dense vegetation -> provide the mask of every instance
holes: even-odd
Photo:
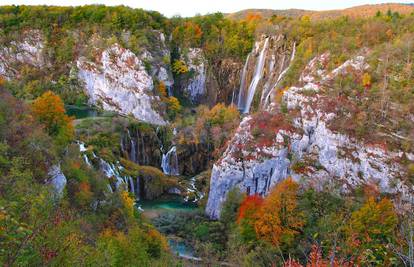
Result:
[[[138,55],[146,50],[158,50],[153,45],[159,31],[165,34],[172,55],[162,60],[172,69],[176,81],[192,77],[183,57],[190,48],[201,48],[213,73],[225,57],[241,64],[252,48],[255,37],[264,34],[283,34],[289,42],[297,43],[297,55],[279,89],[300,84],[300,74],[311,59],[329,51],[330,58],[326,67],[331,70],[358,54],[366,58],[371,67],[363,73],[349,73],[340,76],[327,88],[323,88],[325,112],[334,112],[340,117],[329,125],[332,130],[344,133],[368,143],[380,144],[388,150],[413,151],[414,130],[412,120],[414,109],[414,15],[402,15],[391,11],[364,18],[344,17],[313,21],[310,17],[290,18],[275,16],[265,18],[253,13],[240,20],[232,20],[220,14],[168,19],[158,13],[123,7],[108,7],[95,5],[79,7],[42,7],[16,6],[0,7],[0,47],[6,47],[24,38],[27,31],[37,30],[44,36],[45,52],[50,63],[44,68],[12,66],[19,71],[16,79],[0,79],[0,263],[9,266],[44,265],[65,266],[172,266],[176,263],[169,254],[166,239],[135,209],[133,196],[125,191],[110,193],[107,179],[102,172],[88,166],[80,154],[76,140],[82,140],[90,147],[88,151],[111,163],[121,162],[127,175],[150,177],[149,193],[155,197],[164,192],[166,185],[178,185],[177,178],[172,178],[160,172],[158,161],[151,166],[141,166],[132,162],[121,148],[121,140],[126,129],[158,139],[161,131],[161,145],[202,145],[208,147],[208,167],[220,157],[240,121],[240,115],[236,107],[216,102],[211,108],[203,105],[195,107],[181,96],[170,96],[163,82],[154,80],[155,92],[165,105],[171,125],[162,128],[139,122],[130,117],[110,116],[73,121],[65,113],[64,104],[83,105],[88,101],[72,64],[80,54],[93,60],[99,51],[116,42]],[[244,266],[398,266],[414,262],[412,251],[413,221],[405,206],[397,207],[388,195],[382,194],[372,185],[362,186],[345,195],[340,193],[339,187],[316,190],[302,187],[290,178],[276,186],[268,196],[247,196],[235,190],[229,192],[219,221],[211,221],[202,214],[168,214],[155,219],[153,223],[164,234],[175,234],[194,246],[207,266],[223,262]],[[257,142],[249,145],[254,149],[273,141],[275,128],[291,125],[291,117],[278,94],[279,112],[275,117],[266,112],[255,114],[252,134]],[[58,166],[66,176],[67,184],[63,193],[56,192],[48,177],[51,169]],[[408,175],[401,180],[414,183],[414,165],[407,159],[402,159]],[[207,169],[198,182],[207,193],[209,173]],[[158,160],[163,156],[158,148],[152,152]],[[297,170],[303,167],[298,163],[291,168]],[[151,68],[150,62],[145,62],[146,68]],[[91,43],[99,35],[100,41]]]
[[[62,101],[50,92],[38,99],[31,107],[16,99],[1,87],[0,92],[0,215],[0,262],[6,266],[38,266],[42,265],[65,266],[83,266],[87,265],[102,266],[130,266],[134,265],[147,266],[164,266],[169,264],[168,248],[165,239],[150,225],[141,216],[133,206],[133,200],[127,192],[109,193],[106,181],[102,178],[102,174],[89,168],[80,156],[77,145],[68,145],[61,141],[71,136],[60,137],[66,122]],[[60,166],[67,179],[66,190],[61,194],[56,191],[47,177],[51,165]],[[49,117],[45,119],[45,114],[38,109],[46,101],[50,101],[45,105],[56,108],[47,113]],[[69,127],[65,131],[73,132],[73,128]],[[56,119],[62,116],[64,120]],[[64,146],[65,153],[61,153]]]

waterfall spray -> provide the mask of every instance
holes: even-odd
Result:
[[[174,146],[165,154],[163,154],[162,159],[161,167],[164,173],[168,175],[179,175],[178,163],[178,159],[176,151],[176,146]]]
[[[263,47],[260,53],[258,61],[255,69],[253,78],[251,82],[247,91],[247,94],[245,102],[240,105],[239,104],[239,109],[244,113],[249,113],[250,109],[256,90],[257,87],[263,75],[265,59],[267,48],[269,41],[269,37],[266,37]],[[239,103],[241,103],[240,100],[239,98]]]

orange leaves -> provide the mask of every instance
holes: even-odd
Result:
[[[263,203],[263,198],[258,195],[254,195],[250,196],[247,196],[243,201],[240,206],[238,214],[237,222],[240,223],[242,219],[248,220],[255,219],[257,215],[257,211],[259,210]]]
[[[255,224],[256,233],[260,238],[270,242],[277,247],[281,242],[286,243],[290,243],[295,235],[299,233],[304,224],[301,213],[297,209],[297,196],[299,185],[290,178],[289,178],[277,185],[267,197],[266,197],[258,215],[258,219]]]
[[[74,131],[72,123],[72,119],[65,114],[64,104],[60,97],[52,92],[47,90],[43,95],[39,97],[34,101],[32,105],[32,109],[33,113],[38,120],[43,124],[50,135],[56,137],[60,137],[62,141],[68,141],[72,139],[74,134]]]
[[[161,96],[165,97],[169,96],[167,95],[167,91],[165,83],[162,81],[160,81],[160,82],[157,88],[158,88],[158,92],[159,92]]]
[[[201,28],[198,24],[191,21],[187,21],[182,25],[176,27],[173,31],[173,39],[174,39],[180,43],[183,44],[188,47],[195,46],[199,45],[202,37],[203,36],[203,32]]]
[[[318,245],[314,244],[308,257],[308,263],[307,261],[306,267],[326,267],[330,266],[335,267],[348,267],[355,266],[353,262],[351,261],[347,261],[342,259],[338,260],[338,259],[334,257],[333,259],[329,258],[325,259],[323,257],[321,248]],[[289,259],[284,263],[283,267],[304,267],[304,266],[294,259]]]
[[[246,17],[246,21],[249,23],[256,23],[262,19],[262,16],[258,13],[248,13]]]
[[[288,178],[277,185],[268,196],[264,199],[257,195],[249,196],[244,199],[240,206],[238,216],[237,222],[243,229],[246,233],[249,227],[253,228],[257,238],[267,241],[275,246],[285,243],[290,243],[295,235],[299,233],[304,224],[303,217],[297,208],[297,196],[299,185],[290,178]]]

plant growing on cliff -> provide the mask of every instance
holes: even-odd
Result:
[[[180,103],[178,99],[172,96],[167,98],[167,103],[168,107],[167,112],[170,118],[173,119],[174,119],[181,110],[182,108]]]
[[[177,75],[184,74],[189,72],[189,70],[186,64],[183,60],[175,60],[172,67],[173,72],[177,74]]]

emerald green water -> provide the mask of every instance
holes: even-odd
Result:
[[[100,115],[98,111],[95,109],[88,106],[79,107],[77,106],[72,105],[69,105],[65,106],[66,113],[67,115],[75,117],[77,119],[81,119],[91,117],[95,117]]]
[[[145,211],[156,211],[160,213],[165,212],[180,212],[187,211],[189,212],[194,211],[197,209],[197,205],[193,203],[189,202],[185,202],[181,197],[177,196],[165,196],[161,198],[156,200],[150,200],[138,201],[136,206],[140,206]]]
[[[191,202],[185,202],[182,197],[178,196],[173,196],[167,195],[155,200],[151,200],[137,201],[136,206],[142,209],[143,214],[150,218],[152,217],[156,217],[164,213],[171,213],[194,212],[198,209],[197,205]],[[194,249],[185,242],[185,241],[172,236],[167,236],[168,243],[172,253],[175,255],[189,259],[195,259],[194,253]]]

